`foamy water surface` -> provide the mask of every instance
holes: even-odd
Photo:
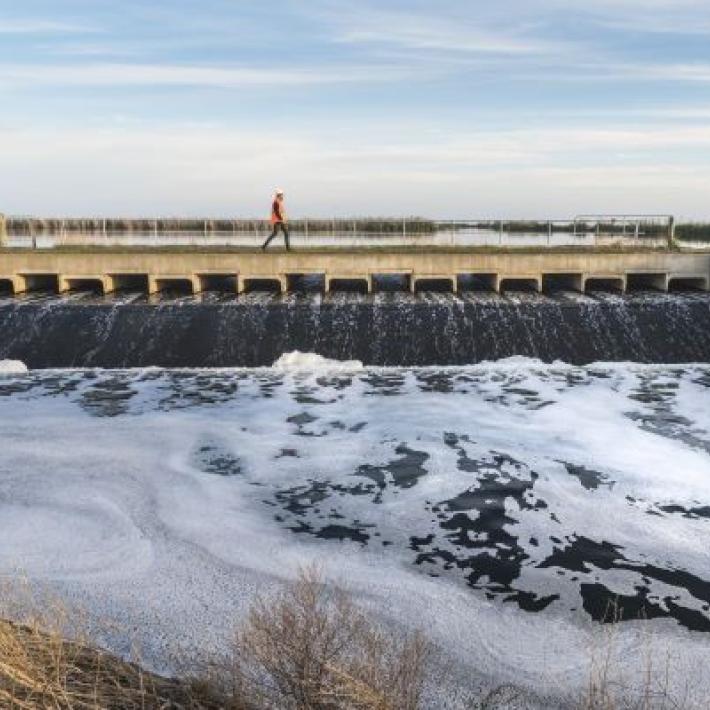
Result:
[[[294,574],[298,564],[316,560],[368,605],[401,626],[422,628],[440,647],[456,677],[522,683],[534,691],[585,684],[591,640],[616,602],[622,652],[635,658],[652,633],[680,664],[703,666],[710,644],[710,366],[595,365],[581,368],[519,359],[462,368],[374,369],[293,355],[272,369],[246,370],[13,371],[0,379],[0,573],[8,578],[21,574],[85,608],[91,617],[135,630],[152,666],[169,670],[175,649],[219,649],[230,632],[225,620],[239,618],[255,594]],[[122,652],[125,634],[106,632],[105,642]]]

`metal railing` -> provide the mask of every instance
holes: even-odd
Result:
[[[295,244],[317,246],[418,245],[447,246],[544,246],[630,244],[663,245],[673,240],[675,223],[671,215],[584,215],[569,219],[535,220],[476,219],[472,220],[427,220],[419,218],[385,219],[300,219],[289,222],[289,230]],[[5,217],[4,239],[9,247],[50,248],[58,246],[183,245],[193,246],[226,245],[251,247],[260,244],[269,233],[271,226],[267,220],[212,219],[167,219],[57,218]]]

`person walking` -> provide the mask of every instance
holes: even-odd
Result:
[[[284,204],[284,193],[282,189],[277,189],[273,201],[270,221],[272,225],[272,232],[262,246],[262,250],[266,250],[271,241],[275,238],[280,229],[284,236],[286,250],[290,250],[289,235],[287,227],[287,219]]]

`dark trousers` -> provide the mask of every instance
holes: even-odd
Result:
[[[273,227],[273,230],[262,246],[262,249],[266,249],[272,240],[277,236],[279,229],[281,230],[284,236],[286,249],[288,250],[290,249],[289,236],[288,230],[284,222],[276,222]]]

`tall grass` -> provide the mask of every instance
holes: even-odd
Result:
[[[86,639],[66,640],[53,618],[31,618],[20,624],[0,620],[0,707],[15,710],[35,710],[41,708],[61,710],[95,710],[107,708],[126,710],[146,710],[185,707],[209,709],[209,705],[199,700],[189,685],[160,677],[145,671],[137,664],[128,663],[91,645]]]
[[[208,236],[217,234],[224,235],[262,234],[271,227],[267,219],[204,219],[160,218],[156,219],[142,218],[123,219],[117,218],[50,218],[46,219],[30,218],[8,218],[6,224],[7,234],[15,236],[33,236],[69,234],[96,235],[109,234],[113,235],[152,234],[160,235],[179,234],[203,235]],[[436,222],[417,217],[397,218],[376,218],[356,217],[352,218],[318,219],[299,219],[288,222],[292,232],[300,234],[403,234],[433,234],[437,228]]]

